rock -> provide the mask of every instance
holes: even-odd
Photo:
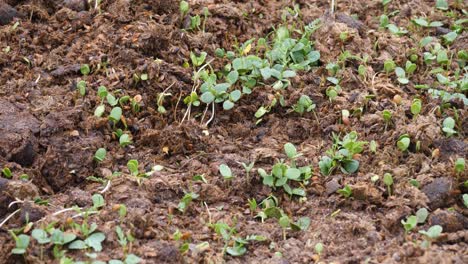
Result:
[[[68,8],[70,9],[78,12],[87,10],[88,8],[88,1],[84,0],[64,0],[63,5]]]
[[[82,190],[78,188],[73,188],[70,192],[69,199],[68,203],[69,201],[70,206],[75,205],[79,206],[80,207],[86,207],[92,205],[92,197],[90,193]]]
[[[453,184],[452,180],[449,178],[437,178],[422,188],[423,193],[425,193],[429,200],[429,207],[433,210],[449,205],[452,201],[451,196],[451,192]]]
[[[327,196],[328,196],[334,193],[339,189],[340,189],[341,185],[339,184],[338,179],[335,178],[330,181],[326,183],[325,188],[326,188],[326,192]]]
[[[12,18],[18,17],[19,14],[18,13],[16,10],[16,9],[5,3],[0,2],[0,25],[5,25],[9,23],[14,19]]]
[[[363,183],[362,183],[357,184],[352,186],[353,196],[356,200],[361,200],[368,201],[374,204],[380,204],[382,201],[382,197],[381,192],[378,191],[374,186]]]
[[[34,222],[39,220],[45,216],[45,213],[43,208],[42,207],[30,202],[24,202],[21,211],[20,219],[22,223]]]
[[[450,211],[438,209],[430,215],[429,222],[431,226],[438,225],[442,226],[444,232],[454,232],[466,229],[468,229],[468,218],[459,213],[455,211]]]
[[[6,100],[0,100],[0,156],[1,156],[10,161],[15,162],[23,166],[30,166],[33,164],[35,156],[35,146],[36,138],[34,134],[39,131],[39,121],[31,114],[26,110],[22,109],[16,105]]]
[[[460,156],[462,157],[468,155],[468,145],[464,141],[453,138],[446,138],[434,141],[434,146],[440,149],[440,155],[442,160],[447,160],[452,156]]]

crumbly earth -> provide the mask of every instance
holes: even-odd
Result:
[[[449,1],[455,19],[436,9],[433,1],[391,1],[387,13],[399,10],[391,19],[397,26],[408,28],[409,34],[399,37],[379,27],[379,16],[384,12],[380,1],[338,0],[336,14],[329,13],[329,0],[298,0],[300,16],[282,18],[285,8],[293,6],[293,1],[202,0],[190,1],[190,15],[201,14],[204,6],[210,11],[205,32],[181,30],[188,21],[179,14],[179,1],[125,0],[105,1],[96,9],[85,1],[7,0],[0,7],[10,4],[18,13],[7,12],[0,27],[0,165],[13,171],[12,179],[0,178],[0,220],[19,210],[0,229],[0,263],[56,263],[49,245],[41,258],[41,247],[32,239],[25,256],[10,254],[16,243],[9,232],[33,222],[36,229],[56,221],[56,226],[72,232],[69,224],[76,212],[53,213],[76,205],[84,208],[92,206],[91,196],[102,191],[104,185],[86,178],[92,176],[105,178],[114,172],[120,172],[103,194],[106,204],[99,212],[88,217],[106,236],[98,260],[122,259],[124,254],[114,231],[117,225],[131,232],[136,239],[128,250],[142,259],[142,263],[314,263],[468,263],[468,211],[460,197],[466,192],[467,173],[455,174],[453,167],[455,158],[467,158],[468,115],[463,102],[455,102],[441,114],[436,108],[442,102],[415,88],[414,84],[434,84],[434,79],[422,61],[418,45],[421,38],[428,35],[439,36],[455,20],[463,17],[463,1]],[[319,66],[294,78],[291,87],[282,92],[288,106],[293,105],[301,94],[309,95],[316,105],[316,118],[312,112],[302,116],[278,105],[257,125],[254,115],[259,107],[268,103],[275,92],[270,85],[259,86],[249,95],[243,97],[233,110],[225,111],[217,105],[214,120],[206,127],[199,121],[205,107],[193,107],[191,120],[181,121],[187,107],[181,100],[191,92],[193,70],[183,65],[190,60],[190,52],[206,51],[210,60],[218,46],[230,51],[234,44],[266,36],[279,24],[309,23],[319,17],[323,25],[311,37],[321,55]],[[284,158],[283,145],[288,142],[295,144],[302,155],[298,160],[300,165],[311,164],[314,170],[312,179],[306,187],[306,199],[291,198],[281,190],[273,190],[263,184],[255,168],[248,179],[240,162],[255,162],[255,167],[270,170],[276,160]],[[372,153],[367,146],[358,158],[360,164],[359,172],[349,175],[338,171],[327,177],[320,174],[318,161],[332,145],[332,133],[343,135],[356,130],[360,139],[378,143],[377,153]],[[102,85],[115,93],[141,99],[139,113],[126,106],[123,113],[134,143],[124,148],[120,147],[108,118],[96,118],[93,111],[100,102],[96,89]],[[271,194],[278,198],[280,207],[294,220],[306,216],[312,221],[306,231],[287,231],[285,240],[277,219],[259,220],[249,208],[248,199],[254,198],[259,203]],[[343,90],[332,103],[326,95],[327,63],[336,61],[344,50],[360,56],[368,55],[366,77],[358,75],[359,61],[351,59],[346,62],[341,83]],[[222,221],[236,228],[239,238],[254,234],[266,236],[267,241],[250,243],[244,256],[234,257],[223,254],[224,240],[208,225]],[[443,233],[427,250],[420,247],[424,237],[416,231],[405,233],[401,221],[421,208],[428,208],[430,215],[416,230],[425,230],[436,224],[443,226]],[[418,68],[408,85],[400,85],[394,76],[383,73],[383,62],[390,57],[400,66],[415,49],[419,55]],[[141,170],[149,171],[155,164],[165,168],[140,182],[128,172],[127,161],[131,159],[139,160]],[[410,23],[411,18],[422,17],[443,22],[445,27],[420,30]],[[458,114],[457,135],[447,138],[441,130],[442,119]],[[187,191],[199,194],[183,215],[177,209],[178,203]],[[390,172],[395,182],[390,196],[381,180],[373,182],[370,177]],[[408,152],[400,152],[395,144],[399,136],[408,133],[413,141]],[[455,52],[467,49],[467,31],[463,31],[449,48]],[[231,182],[225,182],[217,169],[222,162],[230,166],[235,176]],[[422,99],[422,113],[414,118],[409,110],[412,100],[417,97]],[[162,114],[157,111],[158,94],[164,91],[171,94],[163,102],[168,113]],[[99,164],[93,160],[94,152],[101,147],[107,148],[107,158]],[[89,260],[85,251],[69,250],[66,255],[76,260]],[[346,185],[353,187],[353,198],[347,199],[335,192]],[[380,114],[386,108],[393,112],[393,121],[386,127]],[[114,208],[121,203],[129,212],[121,223]],[[76,90],[77,81],[87,81],[87,94],[83,97]],[[82,64],[90,64],[93,73],[85,77],[79,72]],[[346,109],[353,113],[359,108],[363,112],[342,120],[342,111]],[[325,247],[320,256],[315,253],[314,246],[321,241]],[[211,66],[216,69],[222,68],[223,59],[215,59]],[[134,75],[146,73],[149,79],[136,82]],[[174,240],[173,235],[178,230],[184,235],[181,241]],[[192,180],[194,175],[204,175],[206,182]],[[185,241],[190,249],[182,254],[179,249]],[[48,205],[33,203],[37,197],[48,201]],[[417,188],[408,183],[415,178],[422,187]],[[201,249],[195,246],[208,241],[209,247]],[[350,37],[345,41],[340,40],[343,31]],[[28,174],[29,180],[20,180],[22,174]],[[82,216],[72,219],[81,224]],[[30,228],[19,232],[30,233]]]

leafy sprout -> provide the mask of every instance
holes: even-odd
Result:
[[[225,180],[230,180],[234,177],[233,176],[232,172],[229,166],[225,164],[221,164],[219,167],[219,171],[221,175],[222,175]]]
[[[448,117],[446,118],[445,118],[442,125],[443,125],[442,131],[446,134],[447,137],[449,137],[455,134],[457,134],[457,131],[454,130],[455,126],[455,121],[452,117]]]
[[[337,190],[337,194],[338,193],[342,195],[346,198],[350,198],[352,194],[352,190],[350,186],[348,185],[347,185],[342,189]]]
[[[391,174],[389,173],[385,173],[383,179],[384,184],[387,186],[388,195],[390,196],[392,195],[391,188],[394,182],[393,183],[393,178]]]
[[[397,148],[404,152],[405,151],[407,150],[410,144],[410,138],[408,134],[404,134],[400,136],[397,142]]]

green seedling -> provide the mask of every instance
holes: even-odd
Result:
[[[78,82],[76,86],[78,91],[81,96],[85,96],[86,94],[86,89],[87,85],[86,81],[82,80],[78,81]]]
[[[241,164],[246,172],[246,178],[248,183],[250,183],[250,173],[252,170],[255,164],[255,162],[251,162],[251,163],[247,165],[246,163],[241,163]]]
[[[81,74],[85,76],[88,75],[89,75],[90,71],[91,71],[89,65],[87,64],[82,64],[80,68],[80,70]]]
[[[118,107],[114,107],[111,111],[109,116],[109,120],[113,122],[115,126],[121,119],[122,115],[122,108]]]
[[[389,59],[391,60],[386,60],[384,63],[384,72],[385,70],[386,74],[388,74],[396,69],[396,64],[393,60]]]
[[[411,215],[406,220],[401,220],[401,222],[404,228],[406,233],[408,233],[414,229],[417,226],[418,220],[417,216],[413,215]]]
[[[377,151],[378,145],[376,141],[375,140],[371,140],[369,143],[369,149],[372,153],[376,153]]]
[[[319,257],[319,259],[322,254],[324,249],[324,245],[323,244],[319,242],[320,243],[317,243],[314,247],[314,249],[316,253]]]
[[[202,51],[198,57],[195,53],[191,52],[190,55],[191,60],[194,67],[200,67],[205,62],[207,55],[207,53]]]
[[[411,113],[414,115],[412,116],[417,116],[421,111],[422,106],[422,102],[421,99],[415,98],[417,99],[414,99],[411,105],[411,109],[410,107]]]
[[[421,230],[418,232],[423,235],[424,235],[425,239],[425,240],[422,245],[423,248],[429,248],[432,242],[436,240],[441,234],[443,230],[443,228],[439,225],[433,225],[435,226],[431,226],[427,231]]]
[[[455,121],[452,117],[448,117],[446,118],[445,118],[442,125],[443,125],[442,131],[445,133],[447,137],[451,137],[452,135],[457,134],[457,131],[454,130],[455,126]]]
[[[186,193],[179,203],[177,208],[180,212],[185,213],[185,212],[192,201],[198,198],[199,196],[199,195],[193,192],[189,192],[191,193]]]
[[[305,95],[301,95],[297,102],[293,107],[293,110],[298,113],[302,115],[303,114],[306,112],[310,112],[314,110],[316,107],[316,106],[310,98],[309,96]]]
[[[343,173],[349,174],[354,173],[358,170],[359,166],[359,161],[355,160],[354,156],[362,152],[364,145],[368,143],[365,141],[358,141],[358,135],[356,131],[352,131],[340,140],[339,137],[333,134],[334,144],[331,149],[327,151],[328,156],[322,156],[319,162],[319,167],[322,174],[326,176],[330,175],[336,168],[340,168]]]
[[[428,210],[426,208],[423,208],[419,209],[416,213],[417,218],[417,222],[418,224],[422,224],[426,221],[429,214]]]
[[[384,109],[386,110],[383,110],[382,115],[383,118],[385,123],[385,131],[387,128],[388,124],[390,124],[392,117],[392,113],[388,110]]]
[[[188,12],[190,7],[188,2],[186,1],[180,1],[179,8],[179,9],[181,16],[182,19],[186,16]]]
[[[131,140],[129,135],[125,133],[124,133],[120,135],[119,140],[119,145],[122,147],[124,147],[128,145],[132,144],[132,140]]]
[[[410,138],[408,134],[404,134],[400,136],[397,142],[397,146],[400,151],[405,152],[409,148],[410,142]]]
[[[447,11],[449,8],[449,6],[446,0],[436,0],[436,8],[440,10]]]
[[[69,244],[68,248],[71,249],[78,249],[78,250],[91,248],[95,251],[98,252],[102,251],[102,243],[106,238],[105,234],[101,232],[94,232],[88,236],[83,240],[78,239]]]
[[[388,23],[387,28],[391,33],[396,35],[398,36],[402,36],[408,33],[409,32],[405,29],[397,26],[393,24],[389,24]]]
[[[392,195],[391,188],[394,182],[393,183],[393,178],[391,174],[389,173],[385,173],[383,179],[384,184],[387,186],[388,196],[391,196]]]
[[[100,148],[95,152],[94,159],[95,161],[100,162],[104,161],[104,160],[106,156],[107,152],[105,148]]]
[[[385,28],[390,24],[389,17],[387,15],[383,14],[382,14],[379,19],[380,25],[381,28]]]
[[[416,179],[410,179],[409,182],[411,185],[417,188],[421,187],[420,186],[419,180],[418,182]]]
[[[407,84],[409,83],[409,79],[407,78],[406,73],[404,69],[400,67],[396,67],[395,69],[395,73],[397,77],[398,82],[402,84]]]
[[[248,202],[249,208],[251,212],[252,213],[256,211],[257,207],[257,200],[256,202],[255,198],[251,198],[253,199],[248,199]]]
[[[421,27],[428,28],[435,27],[439,27],[443,26],[443,23],[439,21],[433,21],[431,22],[429,21],[425,18],[419,17],[421,18],[418,18],[411,20],[413,24],[414,24]]]
[[[337,194],[338,193],[342,195],[346,198],[350,198],[352,195],[352,190],[350,186],[348,185],[347,185],[342,189],[337,190]]]
[[[127,164],[127,167],[131,174],[131,175],[136,176],[138,176],[139,172],[138,168],[139,164],[137,160],[131,159],[133,160],[129,160]]]
[[[93,208],[97,210],[100,208],[105,206],[105,201],[102,195],[100,194],[95,194],[92,196]]]
[[[3,174],[5,178],[11,179],[12,178],[12,174],[11,170],[7,167],[4,167],[2,170],[2,174]]]
[[[204,174],[198,174],[194,176],[193,177],[193,181],[197,181],[205,183],[205,184],[209,182],[206,179]]]
[[[229,166],[225,164],[221,164],[219,167],[219,171],[221,175],[222,175],[225,180],[232,180],[234,176],[233,175],[231,170]]]
[[[465,168],[465,159],[463,158],[457,158],[456,162],[455,160],[454,169],[456,174],[459,175],[464,172]]]
[[[463,194],[462,197],[463,203],[466,208],[468,208],[468,194]]]
[[[25,254],[30,242],[30,237],[27,235],[21,234],[17,236],[16,235],[14,232],[10,231],[10,233],[13,237],[16,243],[15,248],[12,249],[11,253],[14,254],[21,255]]]
[[[258,169],[259,174],[263,179],[263,184],[273,188],[274,189],[277,187],[282,187],[286,193],[290,195],[305,196],[305,190],[302,188],[291,188],[290,184],[294,182],[302,182],[304,183],[311,178],[312,174],[312,170],[310,166],[306,166],[297,168],[296,165],[296,158],[302,156],[297,151],[294,145],[290,143],[286,143],[284,146],[284,150],[289,161],[289,164],[284,162],[284,160],[281,160],[273,166],[271,173],[269,174],[263,169]]]

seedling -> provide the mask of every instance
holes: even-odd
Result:
[[[406,77],[406,73],[404,69],[400,67],[396,67],[395,69],[395,73],[399,82],[399,83],[403,84],[407,84],[409,83],[409,79]]]
[[[10,231],[10,233],[13,237],[15,241],[16,245],[15,248],[12,249],[11,253],[14,254],[22,255],[25,254],[30,242],[30,237],[27,235],[21,234],[17,236],[16,235],[14,232]]]
[[[393,183],[393,178],[391,174],[389,173],[385,173],[383,179],[384,184],[387,186],[388,196],[391,196],[392,195],[391,188],[394,182]]]
[[[319,257],[319,259],[324,249],[324,245],[323,244],[319,242],[320,243],[317,243],[314,247],[314,249],[316,253]]]
[[[408,134],[404,134],[400,136],[397,142],[397,146],[399,150],[403,152],[407,150],[410,144],[410,138]]]
[[[10,179],[12,178],[12,174],[11,170],[7,167],[4,167],[2,170],[2,174],[3,174],[5,178],[9,178]]]
[[[414,99],[411,105],[411,109],[410,107],[411,113],[414,115],[412,116],[417,116],[421,111],[422,106],[422,102],[421,99],[415,98],[417,99]]]
[[[393,71],[394,71],[396,67],[396,63],[393,60],[389,59],[391,60],[386,60],[384,63],[384,69],[387,74],[388,74]]]
[[[82,80],[78,81],[77,86],[76,86],[78,91],[81,96],[85,96],[86,92],[86,86],[87,86],[86,82],[87,81]]]
[[[221,164],[219,167],[219,171],[221,175],[222,175],[225,180],[230,180],[234,177],[231,170],[229,166],[225,164]]]
[[[253,197],[252,199],[248,199],[249,208],[252,213],[256,211],[257,207],[257,202]]]
[[[185,212],[192,201],[193,200],[197,199],[199,196],[199,195],[193,192],[189,192],[191,193],[186,193],[179,203],[177,208],[180,212],[185,213]]]
[[[412,23],[418,26],[420,26],[426,28],[435,27],[439,27],[443,26],[443,23],[439,21],[433,21],[431,22],[429,21],[425,18],[420,17],[412,20]]]
[[[310,166],[306,166],[297,168],[296,165],[295,159],[302,155],[298,153],[294,145],[290,143],[284,144],[284,149],[289,161],[289,165],[282,160],[281,160],[273,166],[271,173],[269,174],[263,169],[258,169],[258,173],[263,179],[263,184],[271,187],[275,189],[277,187],[282,187],[286,193],[290,195],[305,196],[305,190],[299,187],[297,188],[291,188],[290,184],[293,182],[305,182],[312,177],[312,170]]]
[[[376,141],[375,140],[371,140],[369,144],[369,149],[372,153],[376,153],[377,149],[378,146]]]
[[[105,159],[107,152],[105,148],[100,148],[95,152],[94,159],[94,160],[98,162],[102,162]]]
[[[463,203],[466,208],[468,208],[468,194],[463,194],[462,197]]]
[[[418,232],[424,235],[425,239],[421,246],[424,248],[429,248],[432,242],[436,240],[440,235],[442,233],[443,229],[440,225],[433,225],[435,226],[431,226],[427,231],[422,230]]]
[[[81,74],[85,76],[89,74],[91,70],[90,69],[90,68],[88,64],[83,64],[82,66],[81,64],[80,70]]]
[[[346,198],[350,198],[352,194],[352,190],[350,186],[348,185],[347,185],[342,189],[337,190],[337,194],[338,193],[342,195]]]
[[[429,214],[428,210],[426,208],[422,208],[420,209],[416,212],[417,220],[418,224],[422,224],[425,223],[426,220]]]
[[[446,0],[436,0],[436,8],[440,10],[446,11],[448,10],[449,6]]]
[[[139,164],[137,160],[131,159],[133,160],[129,160],[127,164],[127,167],[132,175],[134,176],[138,176],[139,172],[138,167]]]
[[[442,125],[443,125],[442,131],[445,132],[445,133],[447,137],[451,137],[453,135],[458,133],[456,132],[458,131],[454,130],[455,126],[455,121],[452,117],[448,117],[446,118],[445,118]]]
[[[301,95],[296,104],[293,106],[293,110],[298,113],[302,115],[305,112],[309,112],[313,111],[316,107],[316,106],[310,98],[309,96],[305,95]]]
[[[401,222],[404,228],[406,233],[408,233],[414,229],[417,226],[418,220],[417,216],[413,215],[411,215],[406,220],[401,220]]]
[[[384,109],[386,110],[383,110],[382,115],[383,118],[385,123],[385,130],[386,130],[388,125],[391,121],[392,117],[392,113],[388,110]]]
[[[109,116],[109,120],[113,122],[114,126],[121,120],[122,114],[122,109],[119,107],[114,107],[111,111]]]
[[[402,36],[408,33],[409,32],[405,29],[397,26],[393,24],[389,24],[388,26],[387,24],[387,29],[392,33],[398,36]]]
[[[364,141],[358,141],[358,136],[356,131],[351,131],[341,141],[337,135],[333,135],[334,143],[331,149],[327,151],[328,156],[322,156],[319,162],[319,167],[322,174],[326,176],[330,175],[335,169],[339,167],[343,173],[349,174],[354,173],[358,170],[359,166],[359,161],[353,158],[357,154],[361,153],[365,144],[368,142]]]
[[[456,174],[459,175],[464,172],[465,168],[465,159],[463,158],[457,158],[456,162],[455,160],[454,169]]]
[[[250,183],[250,173],[252,170],[255,163],[256,162],[251,162],[251,163],[247,165],[246,163],[241,163],[243,167],[246,172],[246,178],[248,183]]]
[[[417,188],[421,187],[420,186],[419,180],[418,182],[416,179],[410,179],[409,182],[411,185]]]

